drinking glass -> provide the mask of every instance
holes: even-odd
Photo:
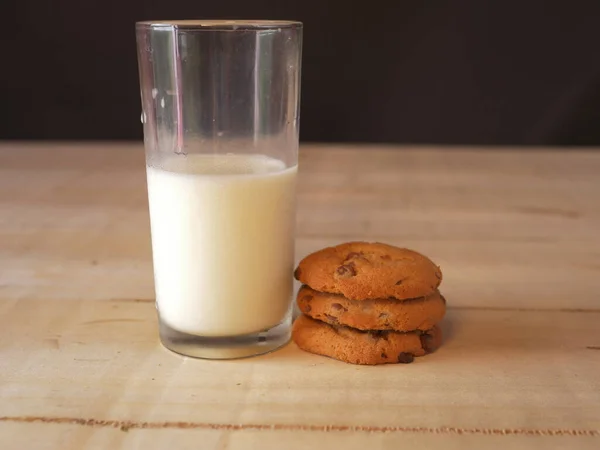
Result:
[[[302,37],[302,23],[289,21],[265,21],[193,20],[137,22],[136,26],[155,288],[161,342],[169,349],[188,356],[216,359],[251,356],[273,350],[287,343],[290,337],[294,255],[295,191],[298,155],[299,104]]]

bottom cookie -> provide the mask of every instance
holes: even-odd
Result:
[[[293,324],[292,338],[298,347],[305,351],[326,356],[349,363],[370,365],[392,363],[411,363],[415,357],[422,356],[435,350],[442,344],[442,334],[438,326],[424,332],[417,331],[407,332],[383,331],[362,331],[344,326],[331,325],[302,315]]]

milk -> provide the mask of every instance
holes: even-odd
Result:
[[[202,336],[228,336],[253,333],[275,326],[286,317],[291,302],[294,255],[295,193],[296,167],[286,168],[283,162],[261,155],[192,155],[175,155],[157,167],[147,166],[147,175],[157,307],[162,321],[177,331]]]

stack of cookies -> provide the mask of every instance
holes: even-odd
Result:
[[[308,256],[301,261],[295,272],[296,279],[303,283],[297,295],[297,302],[302,314],[294,323],[292,338],[302,350],[357,364],[411,363],[414,358],[431,352],[440,346],[442,340],[441,331],[437,325],[445,315],[446,303],[438,288],[442,279],[441,269],[426,257],[414,251],[379,243],[351,242],[323,249]]]

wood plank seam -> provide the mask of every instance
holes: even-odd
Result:
[[[0,422],[8,422],[29,423],[40,422],[48,424],[61,424],[109,428],[117,428],[123,431],[134,429],[195,429],[237,431],[292,431],[315,432],[355,432],[378,433],[408,433],[431,434],[478,435],[507,435],[544,436],[577,436],[600,437],[600,429],[540,429],[518,428],[476,428],[454,427],[420,427],[386,426],[338,425],[277,424],[233,424],[221,423],[172,421],[160,422],[141,422],[125,420],[64,417],[27,416],[1,416]]]
[[[600,313],[600,308],[546,308],[524,307],[520,307],[484,306],[471,306],[467,305],[461,306],[452,305],[447,307],[448,310],[484,311],[494,311],[537,312],[548,312],[571,313]],[[110,299],[109,302],[124,303],[151,303],[155,302],[155,299]]]

